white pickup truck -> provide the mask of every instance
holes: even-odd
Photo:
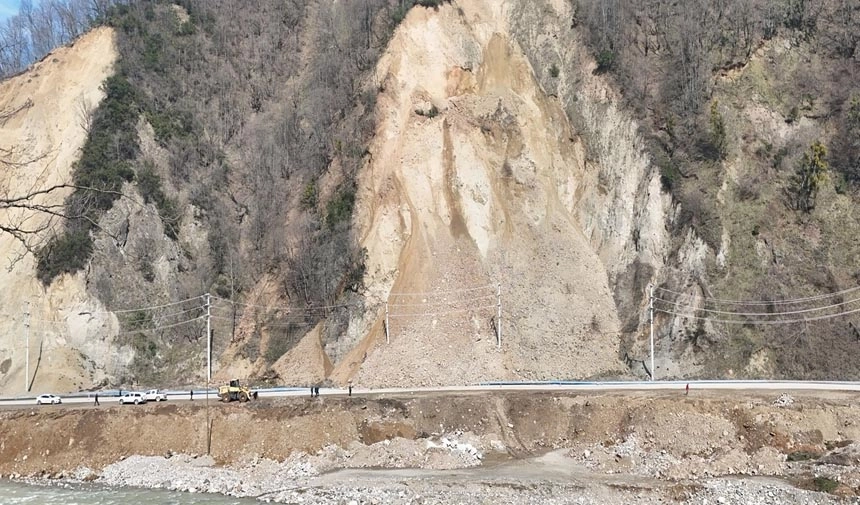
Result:
[[[145,391],[144,395],[147,401],[167,401],[167,394],[157,389],[152,389]]]

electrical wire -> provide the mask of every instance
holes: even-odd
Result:
[[[460,300],[440,301],[436,302],[412,303],[406,303],[386,304],[390,307],[413,307],[420,306],[439,305],[450,304],[465,303],[482,300],[491,299],[496,299],[497,295],[493,294],[491,295],[486,295],[478,297]]]
[[[277,319],[272,324],[260,322],[259,323],[260,326],[268,327],[272,327],[277,326],[286,327],[290,325],[302,326],[309,325],[306,321],[297,319],[293,320],[287,320]],[[213,315],[211,319],[216,319],[226,321],[233,321],[233,319],[229,317],[217,316]],[[288,323],[286,324],[280,324],[282,323]]]
[[[163,315],[153,316],[153,319],[163,319],[173,317],[179,315],[185,314],[189,312],[205,310],[206,306],[199,306],[189,309],[178,312],[175,312]]]
[[[733,305],[770,305],[795,304],[825,299],[860,290],[860,286],[856,286],[844,290],[832,293],[800,298],[784,300],[774,300],[770,301],[760,300],[743,301],[739,300],[731,300],[708,297],[698,297],[706,301],[712,301],[720,304]],[[687,293],[679,292],[660,287],[654,289],[681,296],[694,296]]]
[[[172,328],[191,323],[197,321],[205,320],[205,316],[201,316],[196,318],[163,326],[159,326],[151,328],[143,328],[121,332],[117,333],[116,336],[131,335],[142,332],[160,331]]]
[[[492,288],[498,288],[499,285],[488,284],[488,285],[450,290],[423,292],[389,292],[389,298],[393,296],[411,296],[440,295],[458,293],[468,292]]]
[[[313,317],[317,314],[300,312],[296,313],[284,312],[278,312],[267,314],[254,313],[250,315],[245,315],[241,312],[234,313],[223,308],[218,308],[217,310],[213,308],[214,309],[209,312],[214,316],[233,318],[235,314],[236,319],[241,319],[250,317],[256,319],[287,318],[298,318]]]
[[[295,310],[308,311],[350,307],[361,307],[357,304],[344,304],[324,306],[316,306],[304,308],[300,307],[276,305],[264,305],[236,302],[226,299],[214,296],[211,296],[211,298],[231,305],[235,305],[268,309],[281,309],[293,311]]]
[[[524,328],[543,332],[545,333],[563,336],[575,336],[579,337],[597,335],[618,335],[626,333],[622,331],[610,331],[612,332],[597,331],[589,332],[589,331],[577,333],[571,332],[566,332],[558,330],[550,330],[518,322],[514,322],[510,324],[518,329]],[[633,331],[628,333],[634,333]]]
[[[496,309],[498,305],[487,305],[489,306],[476,307],[458,310],[426,313],[402,314],[393,314],[389,313],[387,317],[391,318],[421,317],[428,317],[452,314],[458,314],[487,309]]]
[[[254,313],[253,320],[266,320],[273,319],[290,321],[291,320],[299,320],[303,321],[309,317],[322,317],[322,314],[306,313],[301,312],[297,313],[287,313],[279,316],[275,315],[271,315],[265,316]],[[221,312],[211,311],[210,313],[213,317],[217,317],[223,319],[233,319],[234,316],[232,312],[225,313]],[[236,319],[239,320],[246,319],[247,316],[244,317],[239,314],[236,314]]]
[[[777,312],[754,312],[748,313],[729,311],[723,311],[714,309],[700,308],[690,305],[681,305],[676,302],[655,297],[654,300],[672,304],[673,307],[683,309],[691,309],[695,312],[704,312],[724,315],[747,316],[764,316],[771,317],[775,316],[792,315],[826,310],[853,303],[860,302],[860,298],[857,298],[835,304],[807,309],[791,311]]]
[[[731,324],[754,325],[764,325],[791,324],[801,322],[810,322],[838,317],[852,314],[860,312],[860,308],[834,314],[830,314],[808,318],[804,318],[784,320],[767,320],[763,321],[747,320],[716,319],[680,313],[662,309],[655,308],[654,311],[673,315],[688,319],[701,320],[716,323]]]
[[[203,295],[199,295],[194,297],[174,302],[158,305],[156,305],[131,309],[122,309],[106,311],[83,311],[79,312],[80,315],[103,314],[115,314],[147,311],[174,306],[198,299],[203,298]]]

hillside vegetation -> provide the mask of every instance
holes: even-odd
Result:
[[[860,71],[860,4],[853,1],[753,1],[673,3],[651,0],[627,2],[578,2],[573,24],[583,27],[597,64],[594,72],[610,74],[623,94],[625,104],[640,118],[648,149],[678,210],[671,224],[676,243],[674,252],[681,250],[687,228],[694,230],[710,249],[704,271],[666,277],[662,286],[687,295],[668,295],[676,311],[680,305],[743,313],[803,310],[811,305],[779,305],[779,301],[842,291],[856,286],[860,278],[855,262],[860,252],[856,238],[860,218],[857,209],[860,142],[857,135],[860,87],[855,77]],[[854,316],[791,325],[715,324],[700,320],[679,327],[676,323],[661,325],[678,343],[673,351],[677,357],[691,349],[708,357],[703,374],[718,376],[729,370],[744,376],[763,377],[856,378],[858,371],[851,357],[859,348]],[[843,311],[857,310],[856,292],[824,300],[817,305],[840,304]],[[734,300],[775,300],[773,305],[720,305],[694,296]],[[727,319],[726,314],[697,312],[711,319]],[[812,312],[780,319],[795,319],[820,315]]]

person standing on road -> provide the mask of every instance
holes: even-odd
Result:
[[[94,396],[94,406],[98,406],[100,405],[97,391]]]
[[[685,392],[685,396],[687,396],[689,393],[689,383],[686,384]]]
[[[193,401],[193,389],[191,389],[189,390],[190,396],[190,401]]]
[[[348,396],[350,396],[351,398],[353,386],[353,383],[351,379],[348,382]]]

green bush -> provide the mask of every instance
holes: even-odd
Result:
[[[710,130],[710,139],[715,155],[715,159],[725,159],[728,150],[727,145],[727,136],[725,122],[723,117],[718,108],[718,100],[711,103],[709,122]]]
[[[169,141],[173,138],[184,138],[194,134],[194,127],[193,118],[190,113],[183,111],[154,111],[147,109],[144,114],[147,120],[153,128],[156,140],[162,147],[166,147]]]
[[[303,209],[308,210],[315,208],[317,204],[318,198],[317,190],[316,185],[316,181],[312,180],[305,185],[300,202]]]
[[[816,459],[820,456],[815,453],[807,451],[796,451],[787,455],[787,461],[791,462],[812,460]]]
[[[163,193],[161,189],[161,183],[160,178],[154,171],[152,166],[148,164],[138,171],[137,178],[137,182],[138,188],[143,198],[145,203],[155,202],[164,197]]]
[[[825,477],[815,477],[813,480],[814,485],[816,490],[820,492],[832,493],[834,491],[838,488],[839,484],[838,482],[832,479]]]
[[[791,205],[795,210],[799,210],[807,213],[814,209],[815,201],[819,187],[827,178],[828,166],[826,160],[826,149],[824,145],[817,141],[810,146],[810,151],[804,154],[789,184],[789,196]]]
[[[604,50],[599,53],[596,58],[597,66],[594,72],[598,74],[604,73],[610,71],[614,67],[616,59],[616,53],[610,50]]]
[[[147,37],[145,41],[145,45],[143,55],[143,61],[145,69],[152,71],[158,71],[163,70],[163,66],[161,63],[161,58],[163,51],[164,42],[162,38],[159,34],[155,33]]]
[[[188,36],[196,34],[196,28],[192,21],[190,20],[181,23],[177,31],[177,35],[182,36]]]
[[[56,277],[64,273],[73,273],[84,268],[92,252],[93,242],[87,230],[79,230],[72,233],[67,233],[54,239],[36,253],[37,267],[37,276],[43,284],[48,285]]]
[[[327,203],[326,224],[331,228],[342,221],[347,221],[351,218],[355,200],[355,190],[352,188],[342,190],[333,198]]]
[[[560,71],[557,65],[553,64],[549,69],[549,73],[552,78],[556,78],[560,75]]]
[[[143,197],[145,203],[154,203],[158,211],[164,227],[165,234],[170,238],[175,240],[178,235],[178,223],[181,217],[176,203],[164,194],[160,176],[156,174],[151,164],[145,164],[143,168],[138,171],[137,178],[137,186]]]
[[[681,174],[677,167],[672,162],[668,160],[660,164],[661,180],[661,184],[664,191],[671,192],[677,189],[678,185],[680,184]]]
[[[152,317],[150,312],[144,311],[135,311],[124,313],[120,318],[120,324],[124,331],[132,331],[147,328],[152,326]]]
[[[150,359],[154,358],[157,352],[157,344],[143,333],[136,333],[132,339],[132,346],[136,353],[138,359]]]

